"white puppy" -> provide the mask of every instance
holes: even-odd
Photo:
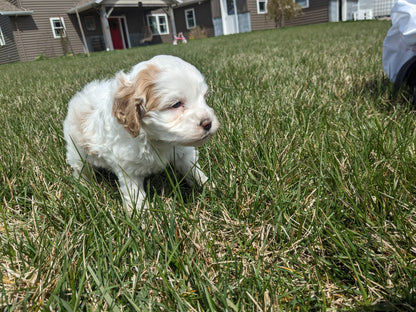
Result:
[[[194,180],[201,186],[208,179],[199,167],[196,147],[201,145],[217,131],[219,123],[212,109],[205,102],[207,86],[201,73],[192,65],[176,57],[161,55],[135,65],[129,74],[118,73],[114,79],[89,83],[84,89],[75,95],[69,103],[68,113],[64,123],[64,136],[67,143],[67,162],[72,168],[75,176],[78,177],[86,165],[108,169],[118,176],[120,190],[127,209],[141,208],[145,201],[144,177],[162,171],[166,164],[173,163],[181,174],[185,175],[188,183],[192,185]]]

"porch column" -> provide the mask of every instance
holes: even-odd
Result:
[[[110,30],[108,21],[106,11],[104,6],[100,6],[100,17],[102,28],[106,46],[107,51],[112,50],[114,50],[113,44],[112,42]]]
[[[80,29],[82,37],[84,47],[84,51],[87,55],[89,58],[90,54],[89,49],[87,44],[83,28],[79,14],[77,8],[75,8],[76,15]]]
[[[176,36],[176,29],[174,13],[173,8],[170,6],[169,5],[168,12],[168,13],[171,25],[172,33],[172,38],[174,41],[174,37]]]

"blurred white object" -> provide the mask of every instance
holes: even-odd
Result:
[[[409,76],[416,76],[414,72],[416,63],[416,0],[398,0],[391,10],[392,27],[390,29],[384,41],[383,48],[383,67],[389,79],[399,85],[410,80],[415,79]]]

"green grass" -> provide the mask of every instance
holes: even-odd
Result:
[[[382,42],[391,23],[384,21],[316,25],[197,40],[178,46],[166,44],[122,51],[95,53],[90,58],[79,56],[0,66],[0,199],[0,308],[7,311],[61,310],[66,311],[337,311],[343,310],[412,311],[416,303],[416,115],[404,90],[395,94],[381,67]],[[114,180],[106,178],[90,182],[75,180],[66,164],[62,125],[69,99],[90,80],[107,78],[157,54],[177,55],[196,65],[206,77],[210,90],[208,101],[216,111],[221,123],[219,133],[200,149],[202,165],[217,187],[191,188],[176,184],[177,179],[171,171],[150,178],[147,188],[154,209],[142,217],[125,214]]]

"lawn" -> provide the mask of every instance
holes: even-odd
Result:
[[[394,92],[381,67],[382,42],[390,26],[390,21],[368,21],[296,27],[190,41],[187,45],[164,44],[120,51],[93,53],[91,57],[75,56],[0,66],[0,309],[7,311],[61,310],[66,311],[355,311],[413,311],[416,304],[416,115],[405,90]],[[107,78],[157,54],[174,54],[196,65],[205,76],[210,88],[208,102],[216,111],[221,123],[219,133],[200,149],[201,166],[217,187],[187,188],[173,170],[148,178],[146,186],[153,209],[143,216],[126,214],[113,177],[105,176],[89,182],[75,179],[66,163],[62,127],[68,100],[90,80]]]

